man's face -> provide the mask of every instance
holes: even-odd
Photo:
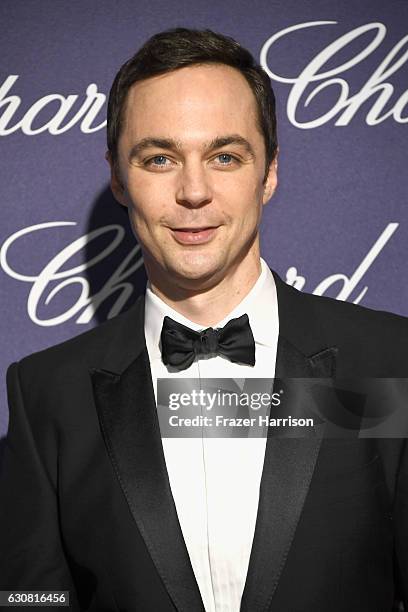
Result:
[[[236,70],[225,65],[203,65],[184,68],[137,83],[130,89],[126,102],[122,132],[119,140],[117,172],[112,168],[112,189],[119,202],[128,207],[131,224],[142,250],[147,271],[151,279],[172,279],[175,284],[182,288],[205,287],[224,278],[244,260],[259,258],[259,242],[258,231],[263,205],[269,200],[276,186],[276,160],[272,163],[265,183],[265,149],[263,137],[257,126],[255,98],[245,78]],[[203,233],[183,232],[181,228],[210,228],[216,228]]]

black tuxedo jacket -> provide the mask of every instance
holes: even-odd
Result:
[[[126,312],[66,342],[27,357],[11,365],[7,373],[10,421],[0,485],[0,589],[69,590],[73,610],[148,612],[198,612],[204,609],[177,517],[164,460],[144,331],[144,295]],[[255,533],[241,608],[243,612],[386,612],[398,609],[396,601],[404,601],[408,611],[408,453],[405,439],[321,439],[313,436],[301,439],[268,437]],[[407,319],[326,298],[301,293],[286,285],[274,272],[277,287],[280,324],[276,376],[407,377],[408,366]]]

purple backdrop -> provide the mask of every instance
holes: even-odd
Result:
[[[108,168],[105,161],[105,98],[118,67],[153,33],[173,26],[206,27],[231,35],[249,48],[269,72],[278,98],[280,154],[278,192],[265,209],[261,235],[263,256],[287,281],[308,292],[319,293],[408,316],[407,261],[407,212],[408,34],[408,2],[401,0],[330,1],[258,0],[238,3],[234,0],[212,3],[205,0],[144,3],[130,0],[95,0],[88,2],[25,1],[3,0],[0,10],[2,28],[0,89],[1,181],[1,277],[2,323],[0,437],[6,432],[8,416],[4,380],[6,367],[14,360],[75,335],[130,306],[143,287],[146,279],[136,242],[130,232],[125,211],[113,200],[108,187]]]

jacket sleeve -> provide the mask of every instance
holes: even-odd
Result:
[[[51,426],[44,421],[34,437],[26,405],[30,400],[30,388],[24,388],[19,375],[19,363],[13,363],[7,370],[7,389],[9,405],[9,426],[2,464],[0,468],[0,590],[62,590],[70,592],[70,610],[79,610],[75,589],[64,552],[60,534],[57,487],[46,468],[37,444],[47,437],[47,429]],[[30,406],[32,410],[39,406]]]
[[[398,579],[399,596],[404,604],[404,610],[408,610],[408,439],[405,439],[397,480],[397,484],[394,513],[395,526],[396,546],[397,575]]]

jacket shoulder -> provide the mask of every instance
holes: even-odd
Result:
[[[129,309],[112,318],[107,320],[93,328],[79,334],[69,339],[26,356],[19,361],[20,372],[30,372],[31,376],[36,372],[48,371],[55,371],[61,367],[68,368],[88,367],[94,365],[96,359],[101,360],[103,356],[114,343],[121,343],[131,330],[138,342],[143,338],[143,330],[140,324],[143,320],[141,316],[143,309],[143,295],[141,295]]]
[[[322,296],[317,296],[310,294],[304,294],[304,298],[309,304],[322,329],[328,345],[337,347],[343,357],[342,362],[347,371],[354,366],[356,375],[360,372],[366,372],[375,377],[408,377],[408,368],[406,356],[408,352],[408,318],[404,316],[385,311],[375,310],[367,307]]]
[[[387,311],[373,309],[361,305],[343,301],[333,298],[304,293],[304,297],[312,306],[319,315],[323,321],[332,324],[339,324],[341,329],[345,326],[358,333],[359,329],[363,334],[368,330],[373,330],[379,336],[392,332],[408,334],[408,317],[397,314]]]

